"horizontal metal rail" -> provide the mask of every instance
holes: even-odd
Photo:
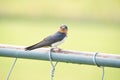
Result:
[[[80,51],[66,50],[60,50],[62,51],[54,50],[56,51],[52,52],[52,60],[55,61],[62,62],[71,63],[82,64],[95,65],[107,67],[113,67],[120,68],[120,55],[114,54],[97,53],[95,52],[84,52]],[[35,50],[29,51],[25,51],[24,48],[25,48],[24,46],[20,46],[6,45],[0,44],[0,57],[8,57],[19,58],[30,59],[43,60],[47,60],[48,62],[49,58],[49,48],[40,48]]]

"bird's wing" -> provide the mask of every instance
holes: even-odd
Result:
[[[66,36],[63,36],[63,34],[56,33],[56,34],[49,36],[45,38],[41,41],[38,43],[31,46],[25,48],[25,50],[31,50],[42,47],[47,46],[52,46],[50,45],[56,42],[60,41]]]
[[[49,36],[45,38],[41,41],[31,46],[25,48],[25,50],[31,50],[42,47],[47,46],[51,46],[51,44],[55,42],[53,38],[50,36]]]

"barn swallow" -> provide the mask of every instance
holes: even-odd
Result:
[[[65,25],[61,25],[58,31],[52,35],[49,36],[45,38],[41,41],[31,46],[26,47],[25,50],[31,50],[39,48],[48,46],[53,48],[57,48],[57,46],[61,44],[65,41],[67,37],[68,27]]]

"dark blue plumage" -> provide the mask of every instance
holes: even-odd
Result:
[[[66,37],[66,33],[65,33],[62,31],[57,31],[56,33],[45,38],[41,41],[38,43],[31,46],[25,48],[25,50],[33,50],[34,49],[43,47],[48,46],[56,47],[62,43],[63,43]],[[65,28],[60,28],[63,29]]]
[[[59,32],[57,32],[50,37],[56,41],[54,42],[58,41],[61,41],[65,36],[66,38],[66,34],[64,33],[62,33],[58,31]]]

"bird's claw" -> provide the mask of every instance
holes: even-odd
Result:
[[[53,52],[59,52],[63,49],[58,48],[53,48]]]

